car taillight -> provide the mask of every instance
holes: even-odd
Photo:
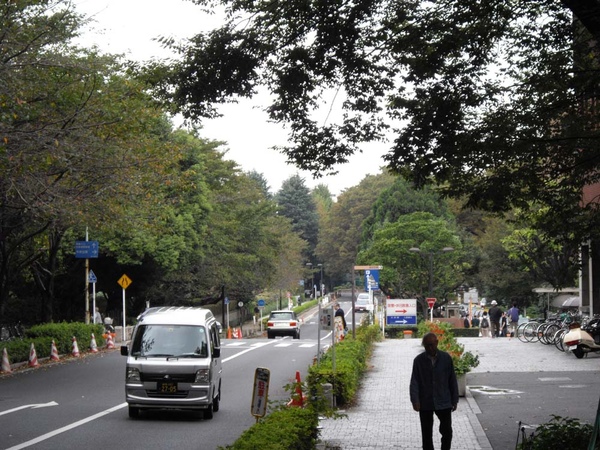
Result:
[[[295,321],[291,321],[290,324],[291,327],[293,327],[297,326],[297,323]]]
[[[267,322],[267,326],[270,327],[272,327],[274,325],[273,322]]]

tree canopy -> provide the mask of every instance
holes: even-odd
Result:
[[[224,6],[228,16],[224,26],[198,35],[179,48],[183,60],[167,69],[169,75],[157,83],[158,90],[192,121],[218,114],[218,104],[253,95],[263,86],[273,95],[265,108],[272,120],[289,125],[291,145],[281,150],[299,167],[317,174],[334,169],[335,164],[346,162],[362,143],[388,137],[392,142],[386,159],[390,168],[421,185],[431,182],[439,184],[441,194],[466,198],[466,206],[501,212],[536,201],[549,207],[546,223],[549,230],[567,226],[582,239],[597,232],[597,205],[579,205],[582,187],[599,179],[600,154],[597,109],[597,41],[573,18],[570,8],[579,2],[444,0],[434,2],[357,0],[345,2],[299,1],[276,2],[193,0],[204,7]]]

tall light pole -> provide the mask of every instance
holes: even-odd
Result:
[[[324,295],[324,291],[323,274],[323,268],[324,264],[320,263],[319,262],[318,267],[320,267],[320,289],[321,297],[325,296]]]
[[[309,269],[311,272],[311,286],[310,290],[311,294],[310,293],[310,298],[312,298],[314,287],[314,273],[312,269],[313,264],[309,262],[310,263],[306,263],[306,265]]]
[[[445,247],[440,250],[436,251],[430,251],[425,253],[428,257],[429,269],[428,267],[429,273],[428,287],[429,293],[429,297],[433,299],[433,286],[434,268],[433,259],[435,254],[445,253],[454,251],[454,247]],[[414,253],[418,253],[422,255],[424,254],[420,248],[416,247],[413,247],[408,250]],[[431,308],[431,316],[433,313],[433,308]]]

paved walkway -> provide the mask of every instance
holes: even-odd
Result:
[[[348,418],[321,420],[321,448],[350,450],[381,449],[421,449],[420,421],[409,400],[409,385],[413,359],[422,349],[420,339],[388,340],[376,344],[369,368],[360,390],[356,406],[344,411]],[[572,370],[576,359],[573,355],[563,354],[552,346],[522,343],[518,339],[460,338],[466,349],[479,355],[480,364],[472,373],[567,371]],[[466,397],[461,397],[457,410],[453,415],[453,450],[480,449],[492,449],[477,416],[481,412],[468,390],[468,376]],[[591,357],[577,361],[577,371],[599,370],[599,358]],[[434,445],[439,448],[441,439],[436,427],[439,422],[435,418],[434,429]]]

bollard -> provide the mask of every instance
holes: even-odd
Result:
[[[324,397],[327,407],[331,408],[332,410],[334,407],[333,386],[331,383],[324,383],[320,386],[322,386],[323,397]]]
[[[404,333],[404,339],[410,339],[412,338],[412,334],[413,334],[411,330],[404,330],[403,335]]]

